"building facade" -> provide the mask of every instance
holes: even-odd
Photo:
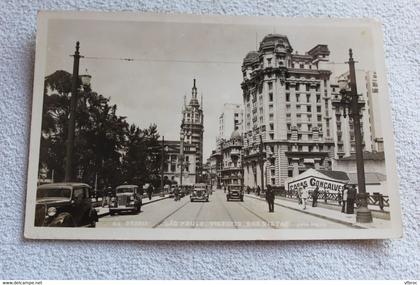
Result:
[[[222,157],[222,163],[221,174],[222,186],[226,187],[228,185],[234,184],[239,185],[243,185],[243,180],[242,157],[242,147],[243,145],[242,140],[242,136],[239,130],[234,130],[231,135],[229,139],[224,141],[221,143]]]
[[[335,158],[340,158],[348,156],[355,153],[355,139],[353,123],[352,119],[348,116],[344,117],[341,110],[337,109],[333,105],[333,111],[335,115],[333,116],[332,120],[335,131]],[[366,90],[365,72],[362,70],[356,70],[357,91],[359,95],[359,102],[364,104],[361,113],[362,115],[360,123],[364,147],[364,151],[372,152],[372,136],[370,120],[371,122],[371,103],[369,100]],[[333,102],[341,100],[340,90],[337,82],[343,80],[350,83],[349,71],[340,75],[336,78],[335,82],[331,84],[332,100]]]
[[[181,135],[184,139],[184,143],[194,145],[196,153],[196,181],[199,182],[201,178],[202,174],[203,164],[203,144],[204,122],[204,116],[203,112],[202,99],[200,104],[197,97],[197,92],[196,81],[194,78],[193,82],[192,93],[190,102],[188,104],[185,102],[182,112]]]
[[[212,185],[215,185],[216,188],[221,188],[222,182],[222,178],[223,158],[222,153],[221,144],[217,144],[216,149],[212,151],[212,152],[210,156],[210,168],[212,179]]]
[[[172,182],[176,182],[178,185],[194,185],[196,182],[196,150],[194,144],[186,143],[179,141],[165,141],[165,153],[164,174],[164,178]],[[181,147],[183,148],[183,152],[181,151]]]
[[[383,135],[380,116],[381,111],[380,102],[380,91],[378,88],[378,83],[377,72],[367,71],[365,74],[366,85],[366,89],[368,97],[370,104],[371,102],[369,112],[370,112],[371,126],[372,131],[371,132],[373,142],[372,146],[372,150],[378,152],[384,152],[383,139]]]
[[[250,51],[244,59],[242,67],[243,77],[242,85],[244,108],[244,130],[242,163],[244,167],[244,185],[252,187],[262,184],[261,177],[265,180],[264,184],[269,184],[282,187],[286,178],[296,176],[309,168],[324,170],[331,170],[331,159],[334,154],[334,143],[332,127],[332,111],[330,83],[331,72],[328,68],[329,56],[330,52],[327,45],[317,45],[304,54],[293,53],[293,49],[286,36],[277,34],[268,34],[260,43],[258,51]],[[261,176],[261,167],[263,172]]]
[[[232,133],[237,129],[241,134],[243,131],[243,110],[241,105],[229,103],[225,103],[223,107],[223,111],[219,117],[219,132],[216,143],[223,140],[229,140]]]

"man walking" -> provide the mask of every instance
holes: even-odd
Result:
[[[269,212],[274,212],[274,203],[275,197],[273,189],[272,190],[271,185],[267,185],[266,195],[266,199],[268,203],[269,208]]]
[[[347,198],[347,209],[346,213],[349,214],[354,214],[354,205],[356,198],[356,191],[354,185],[351,185],[348,191]]]
[[[348,192],[348,187],[349,186],[345,185],[343,190],[342,199],[342,208],[341,212],[345,213],[347,208],[347,204]]]
[[[299,188],[298,189],[296,194],[297,196],[298,204],[301,205],[302,203],[302,196],[303,188],[301,187]]]
[[[317,201],[319,193],[319,189],[317,185],[316,187],[312,194],[312,207],[317,207]]]
[[[309,193],[307,187],[304,187],[302,191],[302,206],[304,210],[306,209],[306,205],[308,197],[309,197]]]

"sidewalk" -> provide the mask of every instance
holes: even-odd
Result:
[[[373,223],[356,223],[356,214],[347,214],[333,210],[320,207],[313,208],[309,203],[304,211],[301,206],[295,201],[289,201],[277,198],[275,200],[275,205],[276,205],[293,210],[303,213],[346,225],[354,227],[363,229],[380,228],[390,228],[392,223],[388,220],[373,218]],[[259,197],[252,194],[245,194],[245,196],[251,198],[263,201],[265,202],[265,199]]]
[[[158,196],[153,196],[151,200],[148,199],[148,197],[144,198],[143,196],[142,201],[143,201],[142,206],[159,201],[170,198],[169,195],[164,196],[164,197],[157,195]],[[107,206],[103,207],[99,206],[100,207],[95,207],[96,210],[99,218],[109,215],[109,209]]]

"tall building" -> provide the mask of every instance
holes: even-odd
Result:
[[[181,137],[184,137],[184,143],[195,145],[196,155],[196,182],[200,181],[202,173],[203,161],[203,148],[204,118],[201,99],[201,107],[198,100],[197,95],[196,79],[194,79],[193,83],[191,99],[189,103],[184,102],[184,106],[182,112]]]
[[[334,154],[334,142],[331,122],[332,114],[330,83],[331,72],[328,68],[329,56],[330,52],[327,45],[319,44],[304,54],[294,53],[287,36],[276,34],[268,34],[260,43],[258,51],[250,51],[244,59],[242,67],[243,77],[242,83],[244,108],[244,133],[243,146],[244,184],[253,188],[261,184],[261,175],[260,171],[261,159],[264,159],[263,172],[264,183],[282,187],[286,178],[296,176],[309,168],[325,170],[331,169],[331,159]],[[262,140],[263,152],[260,151],[260,140]]]
[[[361,125],[364,151],[369,152],[383,151],[383,145],[382,132],[380,124],[379,111],[380,113],[376,73],[363,70],[356,70],[357,91],[359,96],[359,102],[365,104],[361,112],[362,116],[361,121]],[[337,110],[333,107],[335,115],[333,118],[333,124],[335,127],[336,138],[335,136],[335,158],[349,157],[356,152],[355,147],[355,140],[353,123],[349,116],[345,117],[341,115],[341,111]],[[333,83],[331,86],[333,101],[340,100],[341,96],[339,94],[340,91],[337,83]],[[337,76],[337,82],[340,80],[345,80],[350,82],[349,73],[347,72]]]
[[[384,151],[383,142],[383,138],[380,115],[381,111],[380,102],[380,90],[378,89],[378,85],[377,72],[367,71],[365,76],[366,82],[366,88],[369,100],[371,102],[370,107],[370,114],[372,130],[371,134],[372,134],[373,143],[372,147],[373,151],[382,152]]]
[[[243,110],[241,105],[229,103],[225,103],[223,107],[223,111],[219,117],[219,132],[217,140],[217,143],[222,140],[226,140],[230,139],[231,133],[237,129],[241,134],[243,131]]]
[[[242,140],[242,136],[238,129],[237,129],[232,132],[230,137],[228,140],[224,140],[221,144],[222,156],[222,160],[221,179],[224,186],[231,185],[229,184],[243,185],[243,181],[242,156],[242,147],[243,145]]]

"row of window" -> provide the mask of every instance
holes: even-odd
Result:
[[[296,110],[299,112],[307,110],[305,111],[307,112],[312,112],[312,107],[313,106],[309,105],[302,106],[298,104],[297,106],[296,104]],[[319,106],[316,106],[316,112],[320,113],[321,111],[321,106],[317,105]],[[286,110],[289,111],[290,111],[291,107],[291,105],[289,104],[286,105]]]
[[[311,84],[307,83],[295,83],[295,86],[294,90],[299,91],[301,90],[301,85],[306,91],[310,91],[311,89]],[[316,84],[318,85],[315,85],[315,91],[318,92],[320,91],[320,84]],[[288,82],[286,82],[286,87],[285,85],[286,90],[290,90],[290,85],[292,85]]]

